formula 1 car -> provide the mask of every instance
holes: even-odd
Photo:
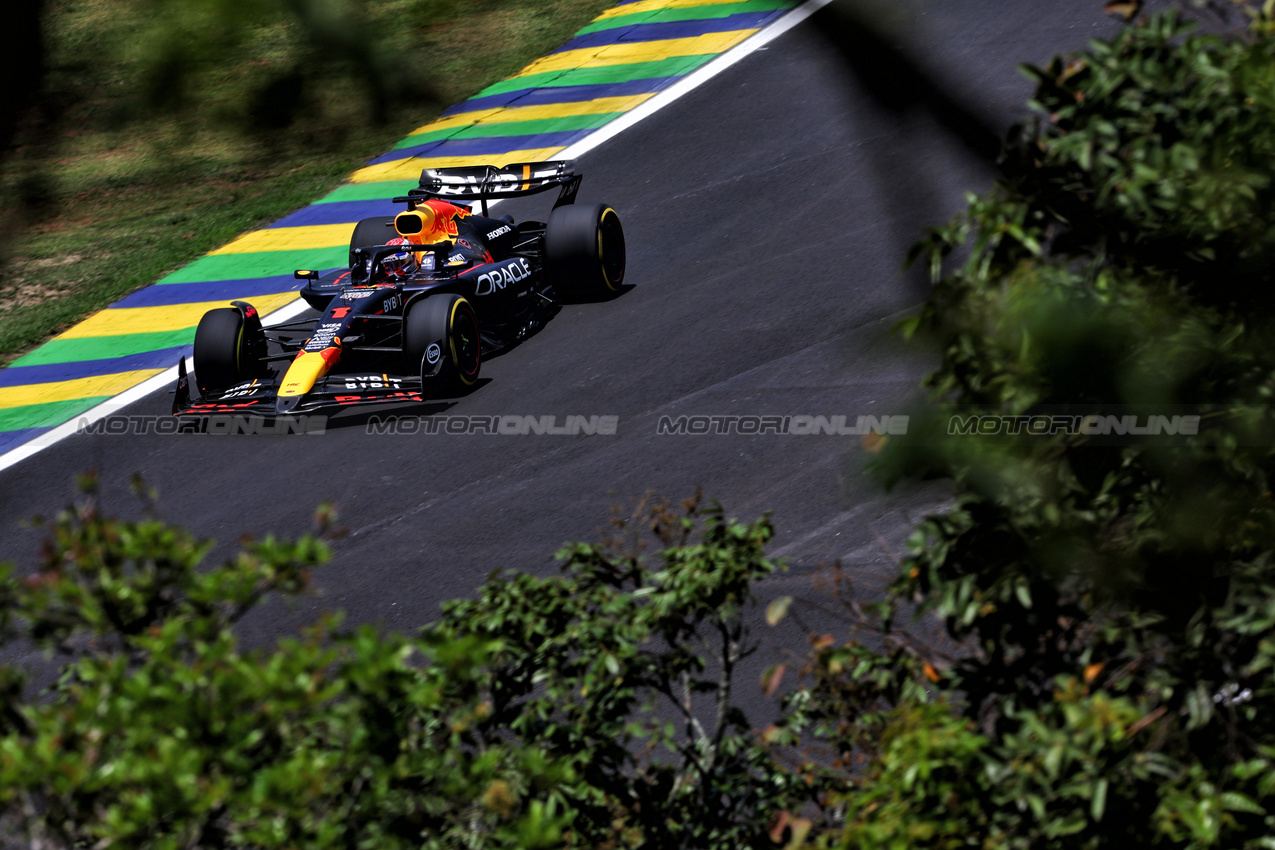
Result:
[[[272,416],[372,403],[422,401],[431,396],[466,390],[477,382],[483,357],[525,338],[557,311],[563,297],[602,298],[619,292],[625,273],[625,242],[618,214],[606,204],[575,204],[581,178],[571,161],[547,161],[508,165],[425,169],[418,187],[393,200],[408,207],[392,218],[371,218],[358,222],[351,236],[348,267],[322,276],[315,270],[296,270],[295,278],[307,281],[300,293],[319,317],[264,326],[255,308],[242,300],[204,314],[194,340],[193,369],[198,396],[192,400],[185,358],[180,360],[173,414],[251,413]],[[489,200],[536,194],[557,187],[560,191],[546,223],[487,217]],[[270,364],[289,361],[281,375]],[[471,201],[481,203],[481,215],[473,213]]]

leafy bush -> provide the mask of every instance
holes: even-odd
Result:
[[[237,557],[210,569],[197,569],[210,546],[156,520],[123,523],[100,514],[91,497],[56,519],[37,574],[2,581],[5,636],[59,652],[62,674],[43,697],[25,694],[20,673],[5,667],[0,732],[0,804],[31,836],[54,846],[250,847],[734,847],[759,844],[776,812],[811,796],[803,782],[771,774],[769,756],[731,701],[735,667],[749,649],[742,616],[752,582],[775,569],[762,553],[772,530],[765,520],[743,525],[690,502],[683,516],[660,504],[619,525],[620,536],[609,545],[576,544],[564,550],[560,576],[493,575],[475,600],[449,603],[441,619],[414,637],[379,634],[369,627],[343,632],[335,618],[268,648],[241,649],[230,627],[269,594],[300,593],[329,550],[319,539],[248,541]],[[665,545],[652,566],[639,552],[637,532],[650,525]]]
[[[955,505],[918,528],[879,625],[889,635],[904,606],[941,619],[954,645],[944,657],[901,650],[886,675],[895,696],[866,739],[859,719],[846,743],[867,765],[841,789],[847,821],[824,838],[839,846],[1154,847],[1260,847],[1275,842],[1275,679],[1275,599],[1272,429],[1266,410],[1275,382],[1271,348],[1275,202],[1270,176],[1275,143],[1275,44],[1265,15],[1243,36],[1194,35],[1175,14],[1160,14],[1081,54],[1034,69],[1037,116],[1015,128],[1005,162],[1007,176],[952,223],[929,234],[912,254],[934,272],[934,294],[904,332],[933,339],[942,352],[920,438],[891,446],[881,464],[888,476],[941,473],[958,482]],[[1102,436],[1099,429],[997,438],[951,435],[953,415],[1075,416],[1199,414],[1200,432],[1164,438]],[[853,703],[823,700],[825,713],[853,719]],[[836,682],[822,657],[815,674]]]

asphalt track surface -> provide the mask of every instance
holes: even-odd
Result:
[[[135,472],[159,490],[162,517],[220,541],[223,555],[242,533],[296,535],[311,529],[315,506],[334,501],[349,535],[335,544],[335,558],[315,574],[320,594],[288,607],[272,605],[244,623],[249,642],[273,638],[331,608],[347,611],[348,619],[406,631],[431,620],[444,600],[471,595],[493,568],[553,571],[553,554],[565,540],[596,540],[611,511],[653,490],[677,501],[700,489],[742,520],[771,510],[778,534],[770,551],[786,558],[792,569],[759,588],[762,600],[793,594],[799,618],[780,630],[757,629],[769,646],[756,663],[804,648],[803,624],[826,627],[810,580],[821,564],[837,559],[869,590],[887,580],[910,525],[947,497],[941,482],[883,491],[862,469],[867,454],[853,435],[659,435],[659,417],[686,415],[887,415],[904,413],[933,354],[904,349],[890,329],[923,299],[927,286],[920,274],[899,271],[907,247],[927,225],[940,223],[961,207],[963,192],[984,190],[995,173],[968,121],[1001,131],[1021,113],[1031,85],[1014,69],[1118,31],[1098,0],[913,0],[893,6],[894,35],[887,39],[939,86],[941,97],[900,86],[895,68],[867,82],[846,62],[875,56],[846,38],[837,3],[577,162],[584,176],[580,201],[607,201],[621,213],[627,237],[629,290],[610,302],[566,306],[540,333],[483,365],[483,385],[462,398],[381,413],[428,415],[617,415],[616,435],[371,435],[365,410],[333,418],[322,436],[72,436],[0,474],[0,558],[28,568],[36,560],[42,533],[19,521],[59,510],[75,498],[74,476],[88,469],[100,473],[105,509],[126,517],[142,510],[127,484]],[[159,392],[132,406],[129,414],[167,415],[172,397]]]

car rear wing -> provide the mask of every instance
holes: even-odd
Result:
[[[407,202],[412,209],[417,202],[434,198],[449,200],[479,200],[482,204],[482,211],[486,216],[488,200],[537,194],[558,187],[560,191],[554,207],[573,203],[582,178],[574,169],[574,160],[545,161],[510,164],[502,168],[490,165],[424,169],[421,175],[419,188],[411,189],[407,196],[392,199],[397,203]]]

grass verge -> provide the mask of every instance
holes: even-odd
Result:
[[[23,125],[17,144],[0,164],[0,366],[11,361],[79,320],[236,237],[306,205],[440,112],[559,46],[616,0],[351,0],[344,40],[298,22],[312,6],[298,0],[266,13],[245,0],[51,0],[46,9],[48,69],[39,107]]]

